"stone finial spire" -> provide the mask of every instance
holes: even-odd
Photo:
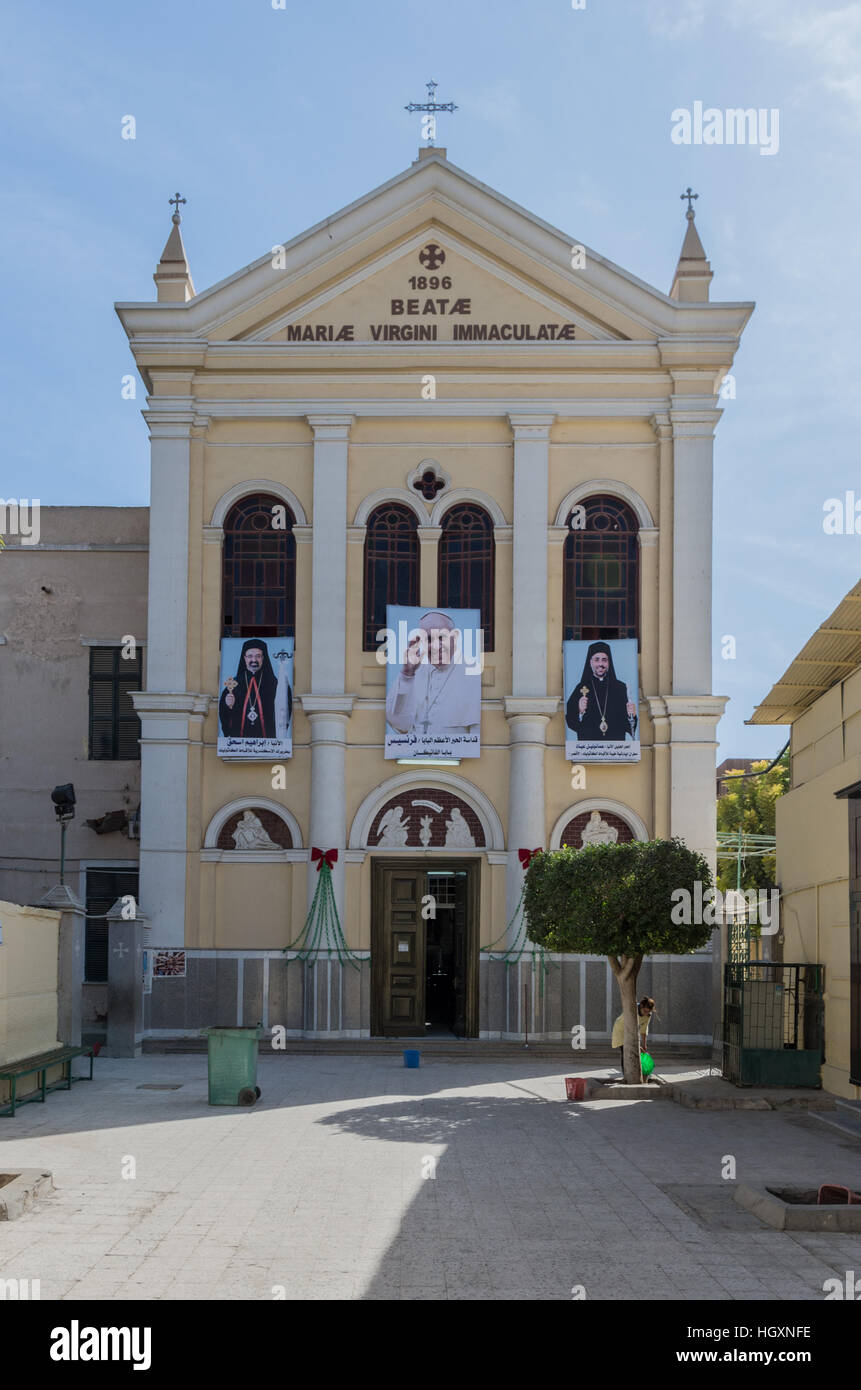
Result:
[[[159,302],[187,302],[195,293],[180,229],[181,219],[178,207],[187,201],[177,193],[169,202],[175,209],[172,218],[173,225],[156,271],[153,277],[157,288],[157,297]]]
[[[709,298],[709,285],[713,275],[698,233],[695,226],[695,215],[692,203],[699,195],[693,193],[690,187],[680,197],[689,201],[686,213],[687,228],[669,297],[681,302],[707,302]]]

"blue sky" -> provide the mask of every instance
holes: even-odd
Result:
[[[590,0],[578,11],[566,0],[317,0],[274,9],[269,0],[152,0],[145,6],[49,1],[6,14],[0,83],[6,174],[2,184],[5,335],[0,403],[5,444],[0,496],[40,498],[43,504],[142,505],[148,501],[148,446],[138,402],[123,401],[119,382],[132,365],[113,301],[154,299],[153,271],[170,227],[167,199],[178,188],[187,199],[182,230],[198,290],[220,280],[410,165],[418,144],[418,118],[403,111],[433,77],[458,113],[441,117],[438,138],[454,163],[658,288],[668,291],[685,227],[680,192],[690,183],[699,193],[697,223],[714,271],[711,298],[758,302],[735,365],[737,399],[726,401],[715,449],[715,692],[731,696],[717,756],[774,754],[786,739],[783,727],[744,729],[743,722],[809,636],[859,577],[861,536],[823,533],[823,501],[861,487],[858,457],[857,147],[861,130],[861,5],[794,0]],[[704,106],[779,109],[780,145],[774,157],[749,146],[677,145],[670,140],[672,110]],[[736,637],[736,660],[722,660],[720,638]],[[122,117],[136,119],[136,140],[121,139]]]

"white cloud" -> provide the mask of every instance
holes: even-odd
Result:
[[[653,3],[647,5],[645,11],[649,28],[659,36],[674,39],[684,38],[698,32],[702,26],[706,13],[706,0],[653,0]]]
[[[818,10],[807,2],[787,4],[785,0],[769,0],[768,4],[751,7],[735,0],[734,8],[741,21],[759,21],[764,37],[792,48],[803,50],[805,55],[819,70],[819,77],[825,87],[844,96],[861,110],[861,7],[854,3],[837,9]]]
[[[745,30],[772,44],[803,53],[808,69],[807,91],[820,87],[842,98],[861,115],[861,5],[855,2],[824,10],[806,0],[726,0],[719,8],[705,0],[658,0],[647,7],[647,23],[653,33],[670,40],[686,39],[701,33],[707,16],[739,30]]]

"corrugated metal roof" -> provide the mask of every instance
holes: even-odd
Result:
[[[861,664],[861,581],[859,581],[807,642],[781,678],[755,710],[747,724],[790,724],[822,695]]]

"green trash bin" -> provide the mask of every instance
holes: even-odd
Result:
[[[258,1041],[262,1031],[262,1025],[242,1027],[210,1027],[201,1031],[208,1039],[208,1097],[210,1105],[245,1106],[253,1105],[261,1094],[257,1082]]]

